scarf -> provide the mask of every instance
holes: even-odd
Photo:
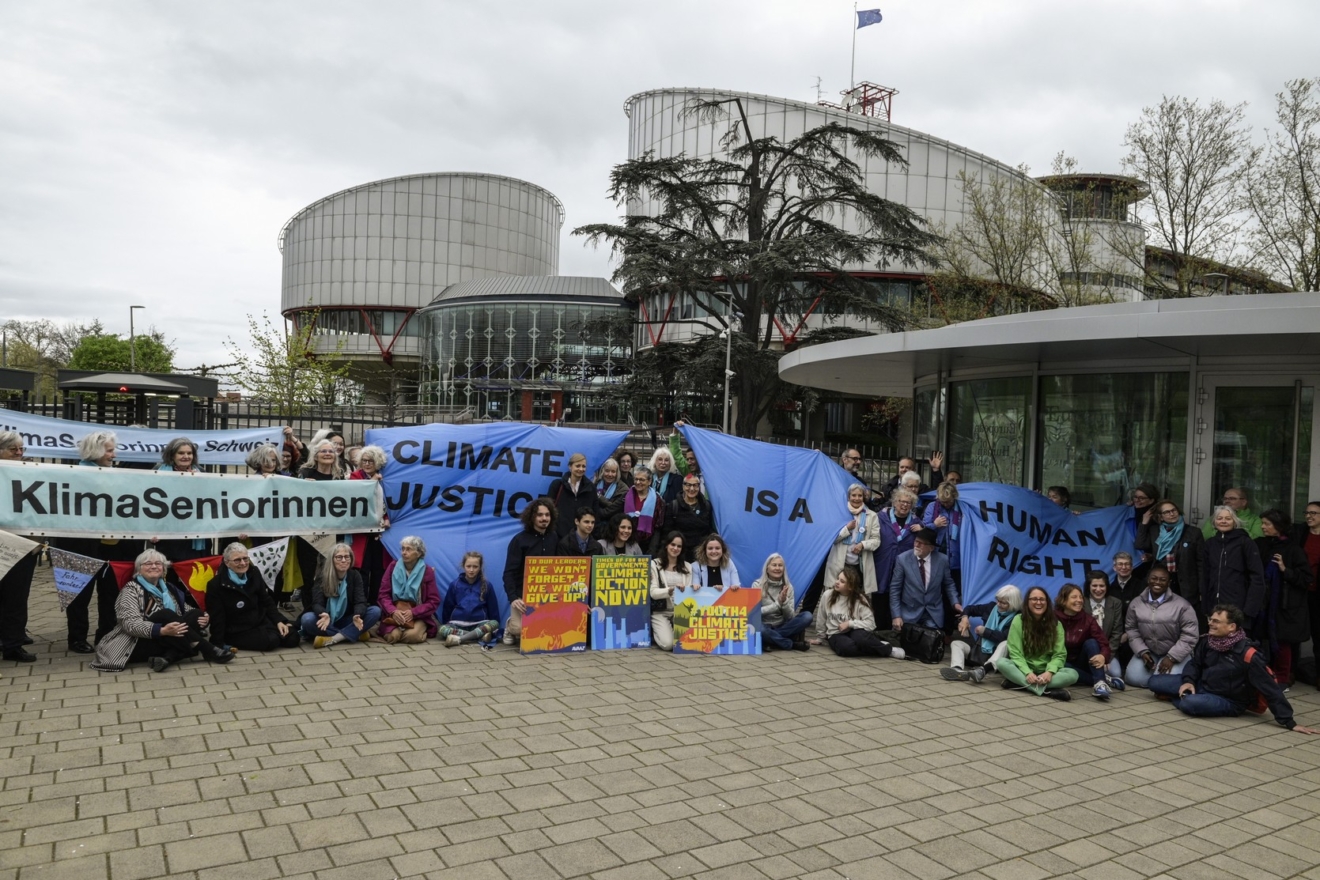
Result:
[[[854,510],[849,504],[849,510],[858,520],[858,524],[851,536],[850,544],[854,545],[858,544],[864,539],[866,530],[867,522],[866,516],[869,512],[864,504],[858,510]],[[855,555],[856,551],[851,551]]]
[[[395,565],[391,579],[391,591],[394,601],[406,601],[417,605],[420,601],[421,583],[426,566],[423,560],[419,559],[411,573],[407,573],[405,565],[401,562]]]
[[[648,535],[652,533],[653,527],[653,519],[657,502],[657,490],[653,487],[644,500],[638,502],[635,488],[629,491],[625,498],[624,512],[636,521],[635,531]]]
[[[1156,558],[1163,560],[1170,556],[1174,551],[1182,534],[1184,524],[1181,515],[1173,524],[1161,522],[1160,528],[1156,543]]]
[[[666,491],[668,483],[673,472],[672,470],[664,473],[654,480],[653,489],[663,496]]]
[[[343,618],[347,609],[347,577],[345,576],[339,583],[336,596],[326,597],[326,608],[332,624],[337,622]],[[397,594],[397,580],[395,583],[396,597],[401,598]],[[421,566],[415,566],[414,572],[420,570]],[[395,566],[397,571],[401,566]]]
[[[177,614],[181,610],[173,595],[163,580],[157,585],[153,585],[138,574],[135,579],[139,585],[161,605],[168,610]]]
[[[596,485],[598,496],[611,501],[615,496],[620,484],[617,478],[614,483],[606,484],[602,481],[598,481]]]
[[[1086,600],[1091,616],[1095,619],[1098,626],[1102,629],[1104,628],[1104,609],[1106,604],[1104,600],[1098,602],[1092,598],[1088,596]]]
[[[1246,633],[1240,629],[1228,636],[1207,636],[1208,646],[1212,649],[1219,652],[1227,652],[1231,650],[1240,643],[1246,640]]]
[[[985,629],[1000,631],[1007,629],[1012,620],[1016,615],[1015,611],[1001,612],[997,603],[985,621]],[[980,644],[980,651],[987,656],[992,655],[997,645],[988,638],[982,637]]]
[[[235,584],[241,587],[246,586],[248,578],[247,575],[240,576],[230,568],[228,574],[231,581]]]
[[[911,511],[906,519],[903,523],[899,523],[895,518],[892,509],[888,513],[889,526],[895,535],[897,541],[900,543],[907,537],[911,525],[915,519],[915,513]]]

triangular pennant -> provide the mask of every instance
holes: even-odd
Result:
[[[218,555],[171,563],[176,579],[192,594],[200,609],[205,610],[206,606],[205,599],[206,587],[215,576],[224,559]]]
[[[110,561],[106,563],[110,566],[114,574],[118,588],[122,590],[133,577],[135,573],[136,563],[131,561]]]
[[[65,611],[70,603],[87,587],[105,566],[104,561],[57,548],[50,548],[49,552],[54,574],[54,582],[61,611]]]
[[[4,576],[19,561],[41,546],[38,543],[8,532],[0,531],[0,577]]]
[[[337,542],[335,534],[321,533],[307,537],[308,542],[316,549],[321,556],[327,558],[331,555],[333,548]]]
[[[250,548],[249,555],[251,562],[261,573],[267,585],[274,591],[277,587],[277,579],[281,569],[284,565],[289,545],[289,538],[286,537],[270,543]]]

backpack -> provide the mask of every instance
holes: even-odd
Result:
[[[1252,686],[1250,690],[1251,698],[1247,704],[1246,711],[1258,715],[1263,715],[1269,708],[1264,696]],[[1249,668],[1257,652],[1255,646],[1249,646],[1244,653],[1244,662]],[[1267,664],[1266,668],[1271,677],[1276,677],[1274,672]]]

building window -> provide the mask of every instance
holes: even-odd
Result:
[[[958,470],[966,482],[994,482],[1026,486],[1026,452],[1031,414],[1031,377],[1008,377],[952,383],[950,389],[949,447],[946,454],[947,467]]]

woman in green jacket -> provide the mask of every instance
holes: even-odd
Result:
[[[1008,638],[1008,656],[998,661],[996,668],[1005,679],[1004,687],[1030,690],[1037,695],[1064,701],[1072,699],[1067,687],[1076,683],[1078,676],[1075,670],[1065,667],[1066,651],[1064,631],[1053,612],[1049,596],[1043,588],[1037,586],[1028,590],[1021,613],[1011,623]]]

